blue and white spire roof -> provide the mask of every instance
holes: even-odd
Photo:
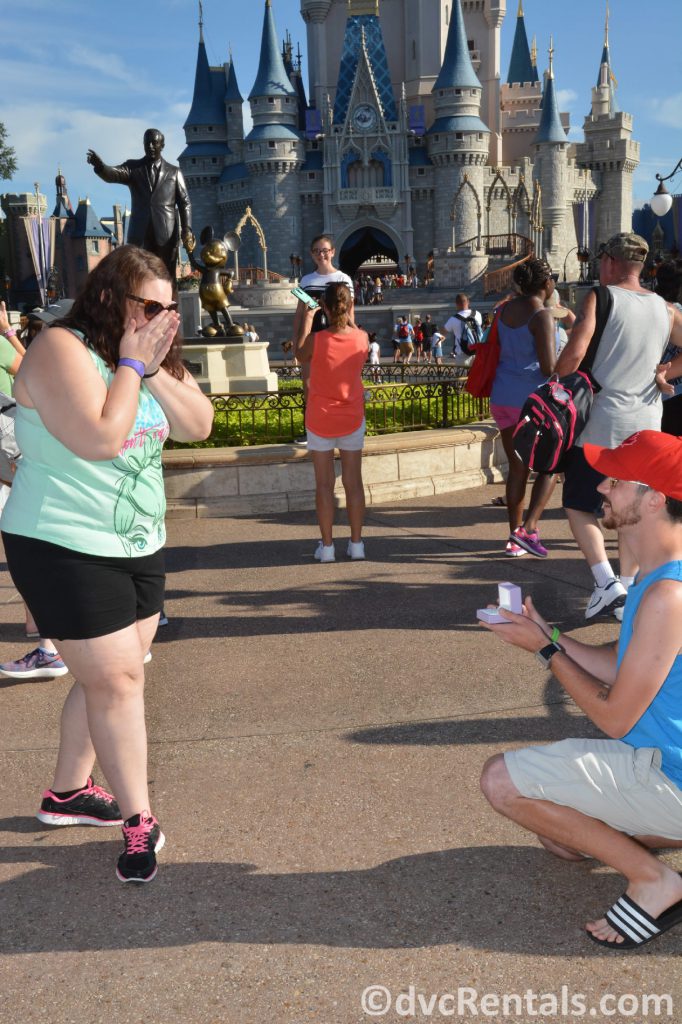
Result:
[[[381,109],[382,116],[387,121],[396,121],[398,116],[391,80],[387,56],[376,4],[350,3],[346,25],[332,121],[336,124],[343,123],[347,117],[349,104],[361,57],[364,51]]]
[[[489,133],[489,129],[480,118],[481,86],[474,70],[470,55],[461,4],[461,0],[453,0],[444,58],[440,73],[432,89],[436,119],[427,134],[453,131],[462,132]]]
[[[606,10],[605,31],[603,48],[600,66],[597,81],[597,90],[608,90],[608,113],[613,114],[618,113],[619,109],[615,94],[616,80],[611,67],[608,30],[609,32],[609,9],[607,1]]]
[[[523,7],[523,0],[519,0],[516,25],[507,80],[507,84],[524,83],[530,83],[538,81],[538,74],[532,60],[527,37]]]
[[[567,137],[560,118],[556,93],[553,66],[553,58],[554,50],[552,41],[550,38],[549,59],[549,67],[543,95],[541,120],[534,143],[567,143]]]
[[[469,51],[465,24],[460,0],[453,0],[448,35],[442,67],[432,91],[456,87],[475,88],[482,89],[474,70]]]
[[[265,0],[265,12],[263,25],[259,66],[256,79],[249,95],[249,99],[256,97],[270,97],[295,96],[296,94],[287,74],[279,47],[273,13],[271,4],[271,0]]]

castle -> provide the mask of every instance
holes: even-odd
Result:
[[[532,250],[548,259],[555,273],[577,278],[579,249],[595,253],[601,241],[632,226],[632,174],[639,161],[639,144],[632,139],[632,116],[618,110],[608,42],[608,13],[602,55],[581,144],[567,140],[568,116],[559,112],[557,93],[560,62],[550,42],[547,72],[538,75],[536,45],[529,46],[522,0],[518,4],[516,28],[506,81],[501,80],[500,34],[507,0],[300,0],[306,26],[309,75],[308,99],[289,39],[280,50],[271,0],[265,0],[259,67],[248,98],[254,127],[245,135],[242,99],[233,58],[218,68],[209,66],[201,22],[193,101],[184,127],[187,144],[179,159],[191,195],[195,230],[209,224],[219,231],[233,230],[249,205],[266,231],[268,268],[289,276],[292,254],[306,255],[312,238],[323,231],[335,238],[338,263],[351,275],[368,258],[379,254],[402,265],[409,258],[423,275],[428,255],[433,253],[437,286],[463,287],[480,278],[496,254],[518,255]],[[240,264],[261,262],[255,236],[244,233]]]

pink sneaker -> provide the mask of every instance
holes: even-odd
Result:
[[[156,819],[147,809],[123,822],[124,851],[119,858],[116,871],[118,879],[123,882],[148,883],[155,877],[157,872],[156,853],[165,845],[165,838]]]
[[[95,785],[93,779],[89,777],[84,787],[69,797],[63,799],[57,796],[50,790],[45,791],[37,817],[43,823],[55,826],[83,825],[100,826],[109,826],[121,824],[123,820],[117,803],[113,796],[100,787]]]
[[[536,557],[545,558],[548,556],[548,550],[541,544],[538,531],[527,532],[523,526],[520,526],[510,534],[510,541]]]
[[[518,557],[522,556],[527,553],[525,550],[515,543],[513,541],[509,540],[506,545],[505,550],[505,555],[512,557]]]

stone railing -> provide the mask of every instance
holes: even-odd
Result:
[[[201,518],[311,510],[315,508],[315,485],[312,461],[305,447],[284,444],[242,448],[169,450],[163,456],[168,518]],[[472,426],[405,434],[370,437],[366,439],[362,467],[367,505],[372,505],[450,492],[501,480],[506,460],[497,429],[493,424],[479,423]],[[342,506],[344,498],[340,477],[340,461],[337,456],[336,502]]]

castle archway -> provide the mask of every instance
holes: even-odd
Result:
[[[357,273],[359,267],[368,260],[377,257],[385,261],[390,261],[399,266],[402,257],[399,255],[397,241],[384,230],[372,225],[368,225],[354,229],[337,248],[340,269],[352,277]]]

